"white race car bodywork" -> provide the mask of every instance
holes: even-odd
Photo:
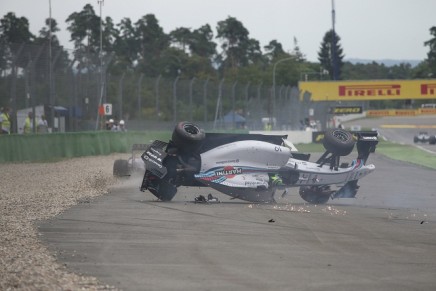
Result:
[[[316,162],[309,162],[310,154],[298,153],[292,143],[286,140],[287,136],[251,134],[229,134],[215,133],[205,134],[197,125],[187,122],[180,122],[175,129],[171,140],[167,142],[157,140],[147,147],[141,157],[145,164],[145,172],[140,191],[148,190],[160,200],[169,201],[175,196],[178,186],[208,186],[232,197],[253,202],[275,202],[274,195],[276,190],[292,187],[299,187],[300,196],[309,203],[326,203],[330,198],[355,197],[358,189],[357,181],[370,173],[375,169],[374,165],[366,164],[369,153],[374,152],[377,142],[377,132],[358,132],[354,135],[342,129],[330,129],[325,132],[323,144],[326,150]],[[349,155],[357,143],[357,158],[349,164],[340,163],[340,157]],[[337,189],[330,188],[334,185]]]
[[[363,161],[359,159],[353,161],[349,167],[333,169],[328,165],[320,165],[316,163],[300,160],[292,158],[292,153],[289,148],[261,141],[238,141],[221,146],[201,154],[201,168],[199,173],[195,175],[196,179],[211,187],[235,197],[241,197],[240,191],[234,190],[247,188],[267,190],[272,184],[274,187],[281,186],[284,188],[288,187],[334,185],[343,185],[350,181],[358,180],[372,172],[376,168],[372,164],[364,165]],[[274,184],[274,173],[282,173],[289,170],[289,173],[298,173],[298,180],[291,185],[282,185]],[[267,191],[264,196],[257,193],[253,196],[258,196],[261,201],[267,200],[266,197],[273,199],[273,193]]]

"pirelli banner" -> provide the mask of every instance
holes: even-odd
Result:
[[[417,99],[436,99],[436,79],[424,79],[422,80],[394,80],[372,81],[337,81],[299,82],[299,89],[302,97],[305,92],[311,93],[311,101],[349,101],[372,100]]]

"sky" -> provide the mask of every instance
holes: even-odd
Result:
[[[294,38],[296,38],[301,51],[309,61],[317,61],[319,48],[325,33],[332,28],[332,0],[176,0],[104,0],[102,7],[102,18],[110,16],[116,25],[125,17],[130,18],[133,23],[146,14],[154,14],[166,33],[180,27],[196,29],[205,24],[210,24],[216,34],[217,23],[230,17],[234,17],[242,23],[249,32],[249,37],[258,40],[262,48],[272,40],[276,40],[282,44],[285,51],[291,52],[294,48]],[[347,59],[386,60],[425,60],[429,46],[424,46],[424,42],[432,38],[429,29],[436,24],[436,0],[334,0],[335,14],[335,30],[341,39],[340,44]],[[0,0],[0,18],[12,11],[18,17],[25,17],[29,20],[30,31],[37,36],[49,15],[50,1],[52,18],[56,20],[61,31],[56,34],[64,48],[73,48],[73,44],[69,41],[69,34],[65,21],[70,14],[81,11],[86,4],[93,4],[96,15],[100,16],[100,7],[97,0]]]

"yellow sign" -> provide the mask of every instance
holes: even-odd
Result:
[[[340,81],[308,82],[299,82],[299,89],[302,97],[305,92],[311,93],[311,101],[349,101],[372,100],[384,100],[407,99],[436,99],[436,79],[424,79],[422,80],[400,80],[366,81]]]
[[[408,116],[427,115],[436,114],[436,109],[430,109],[420,108],[418,109],[394,109],[374,110],[370,110],[366,111],[366,116],[378,117],[385,116]]]

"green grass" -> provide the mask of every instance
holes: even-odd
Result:
[[[395,143],[385,141],[381,141],[377,147],[376,152],[384,155],[392,159],[403,161],[427,167],[432,169],[436,169],[436,154],[429,153],[414,146],[410,145],[403,145]]]
[[[427,167],[436,170],[436,154],[429,153],[414,146],[410,145],[404,145],[386,141],[380,141],[376,149],[376,153],[381,154],[395,160],[403,161],[418,165]],[[324,152],[323,144],[310,143],[312,144],[297,144],[296,146],[299,152],[313,153],[317,153]]]

